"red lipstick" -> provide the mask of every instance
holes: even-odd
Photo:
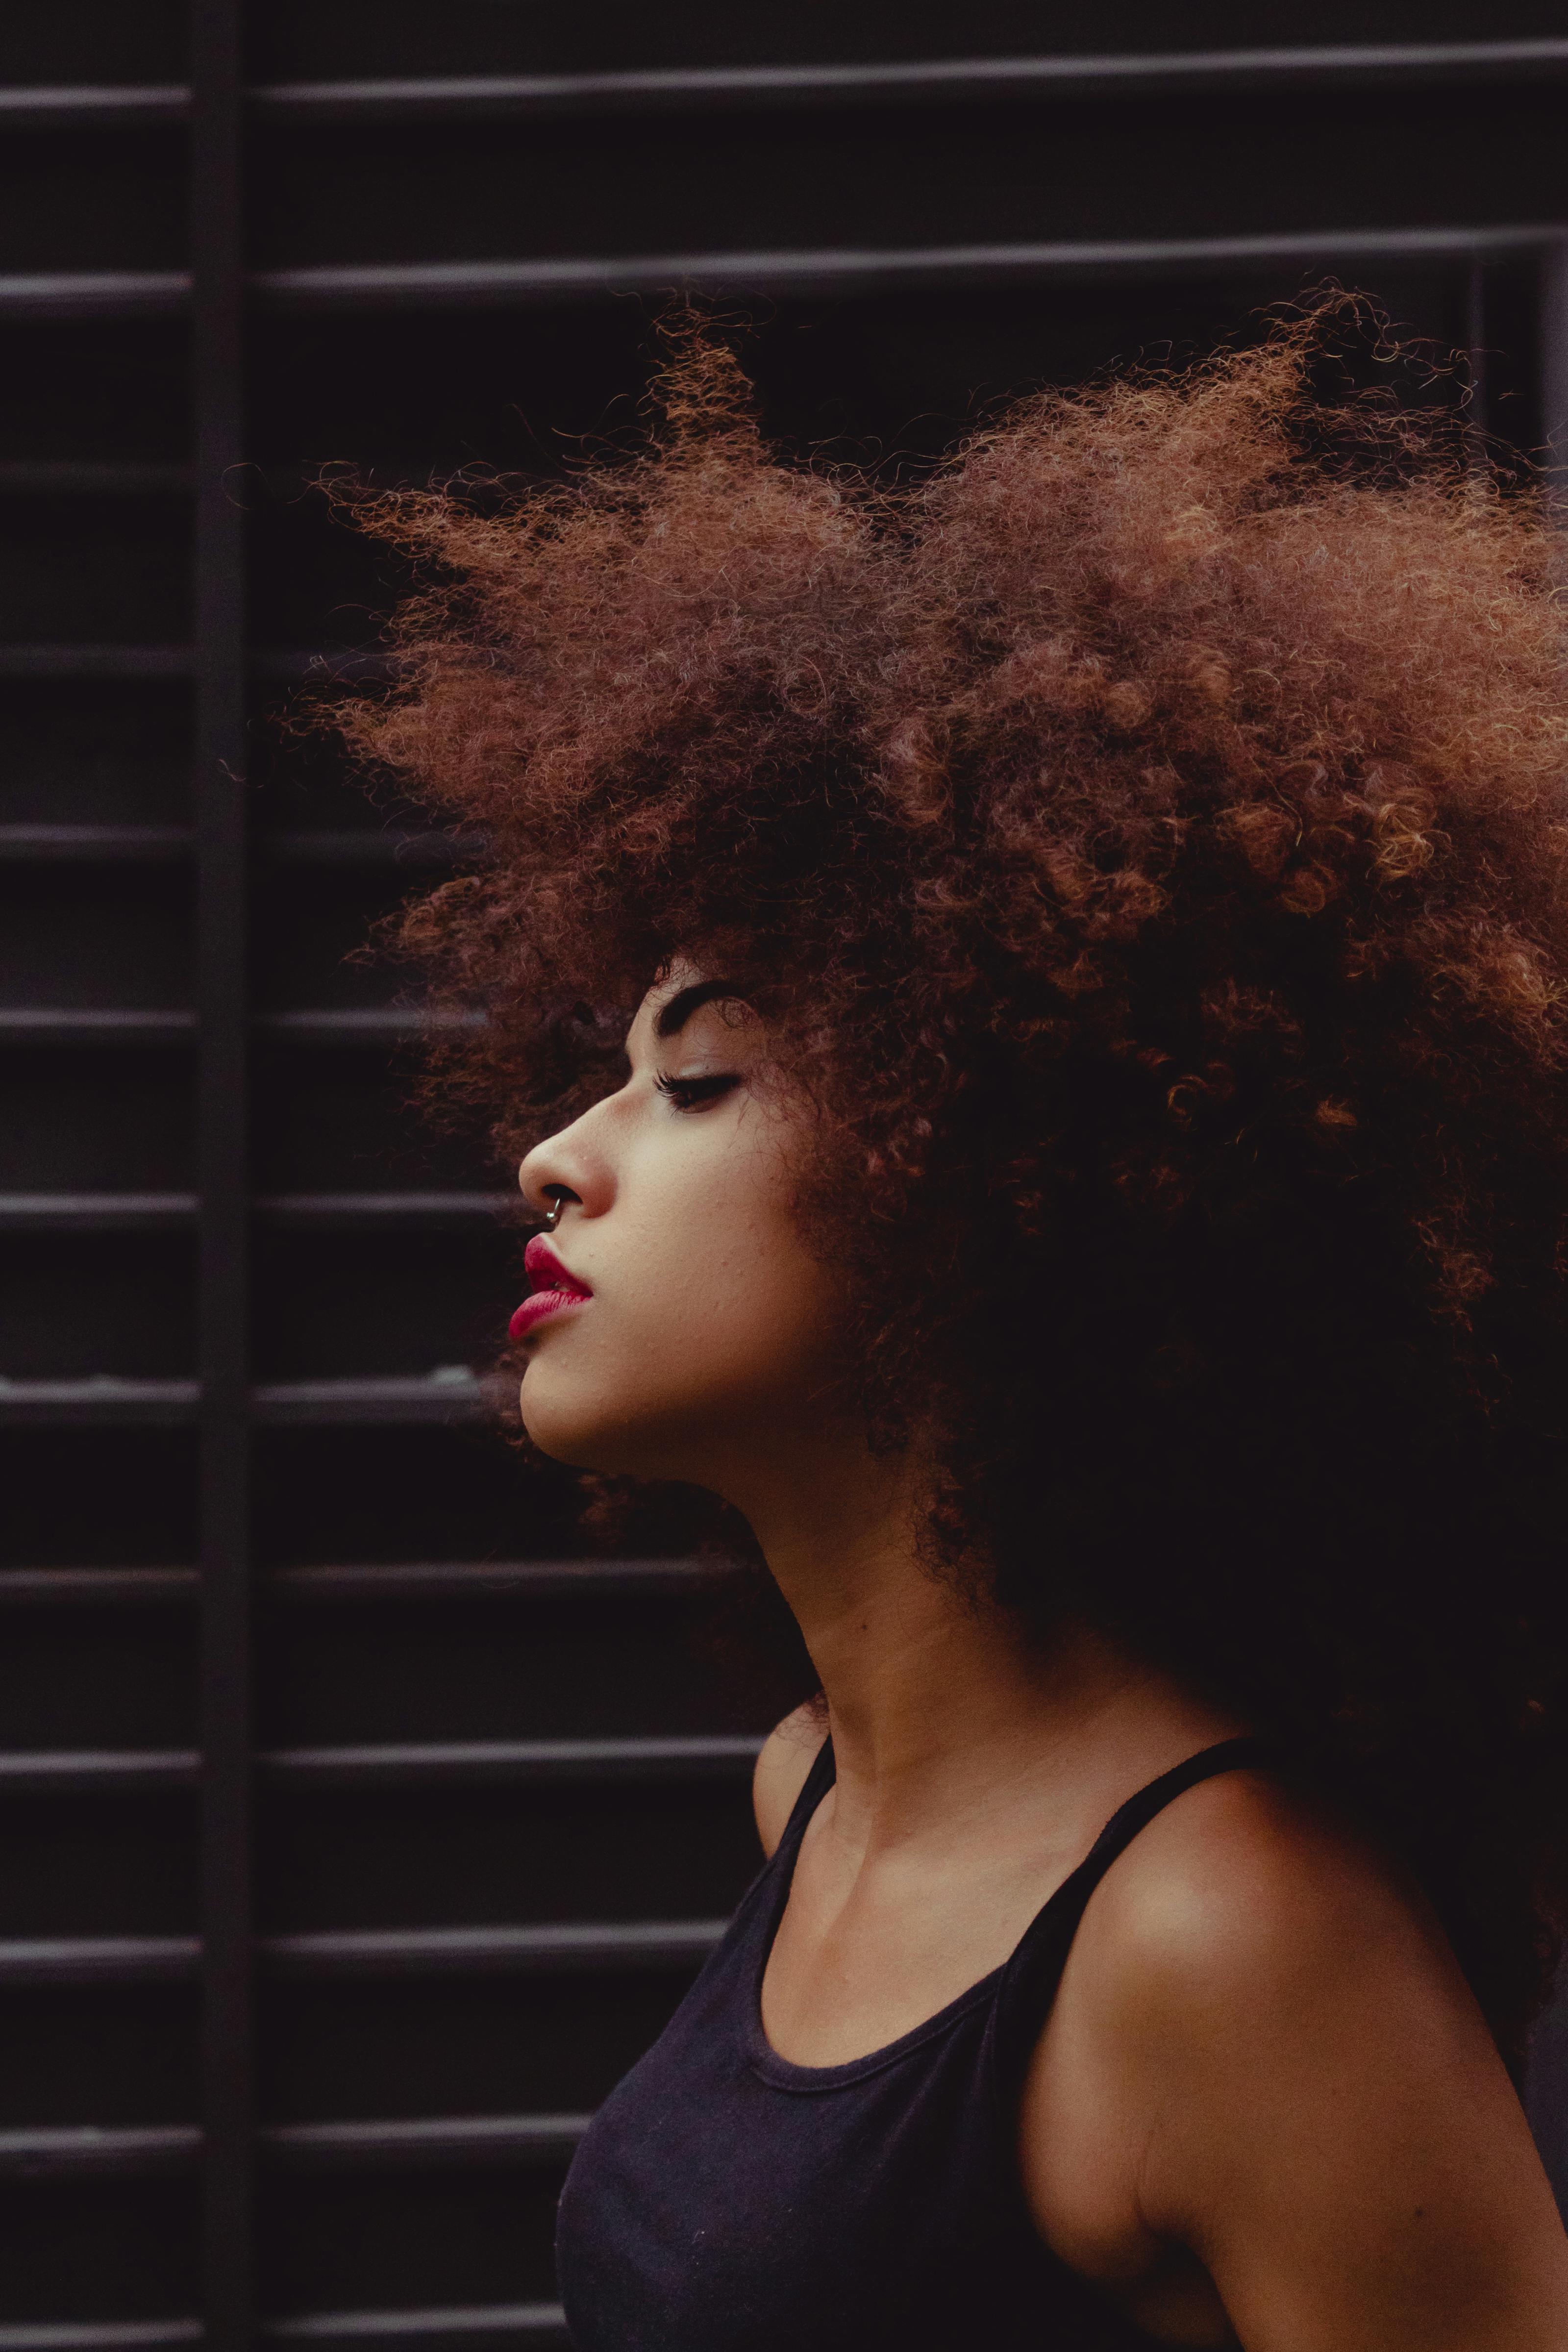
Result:
[[[524,1253],[524,1267],[533,1286],[531,1295],[515,1310],[508,1327],[510,1339],[517,1342],[545,1319],[591,1297],[591,1286],[570,1274],[541,1234],[532,1236]]]

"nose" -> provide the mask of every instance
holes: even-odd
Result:
[[[578,1163],[584,1156],[573,1149],[580,1122],[537,1144],[523,1160],[518,1170],[518,1186],[526,1202],[540,1218],[545,1232],[555,1231],[567,1206],[583,1204],[588,1187],[589,1171]]]
[[[568,1125],[537,1143],[523,1160],[517,1176],[522,1195],[550,1232],[554,1230],[565,1207],[577,1207],[591,1217],[608,1211],[616,1194],[618,1106],[623,1106],[624,1089],[591,1105]]]

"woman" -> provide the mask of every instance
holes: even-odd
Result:
[[[526,1430],[546,1454],[615,1478],[685,1482],[742,1515],[802,1634],[815,1692],[764,1748],[755,1793],[767,1867],[669,2029],[595,2118],[561,2200],[562,2294],[582,2352],[1241,2345],[1255,2352],[1560,2352],[1568,2342],[1568,2248],[1509,2076],[1555,1956],[1565,1631],[1561,1560],[1568,1238],[1568,962],[1563,647],[1540,525],[1366,413],[1309,410],[1310,328],[1190,375],[1029,402],[921,485],[892,493],[771,457],[723,352],[695,348],[670,373],[663,446],[487,514],[440,497],[367,501],[361,519],[436,571],[399,626],[407,685],[349,728],[404,787],[490,831],[495,862],[421,901],[402,923],[459,1024],[437,1077],[497,1108],[543,1222],[517,1319]]]

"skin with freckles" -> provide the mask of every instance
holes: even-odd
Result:
[[[964,1596],[922,1567],[915,1540],[927,1488],[919,1448],[873,1454],[847,1400],[835,1276],[807,1247],[799,1195],[805,1113],[770,1081],[766,1025],[692,966],[676,965],[650,990],[627,1038],[627,1082],[524,1160],[521,1189],[539,1212],[565,1200],[551,1248],[592,1297],[536,1324],[524,1340],[523,1420],[543,1451],[581,1467],[705,1484],[745,1513],[804,1633],[827,1704],[780,1725],[759,1759],[754,1796],[764,1849],[773,1850],[825,1729],[833,1737],[838,1778],[808,1828],[763,1986],[763,2027],[777,2052],[801,2066],[834,2065],[892,2042],[996,1968],[1121,1802],[1186,1757],[1248,1727],[1083,1625],[1031,1639],[1009,1610]],[[1568,2245],[1504,2066],[1444,1939],[1419,1894],[1336,1819],[1260,1772],[1237,1772],[1188,1790],[1134,1840],[1092,1895],[1030,2069],[1019,2124],[1019,2171],[1040,2235],[1160,2343],[1262,2352],[1568,2352]]]

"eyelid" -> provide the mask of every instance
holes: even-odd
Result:
[[[741,1085],[740,1074],[733,1072],[706,1072],[685,1075],[656,1073],[653,1081],[655,1090],[675,1102],[685,1096],[694,1101],[716,1100]]]

